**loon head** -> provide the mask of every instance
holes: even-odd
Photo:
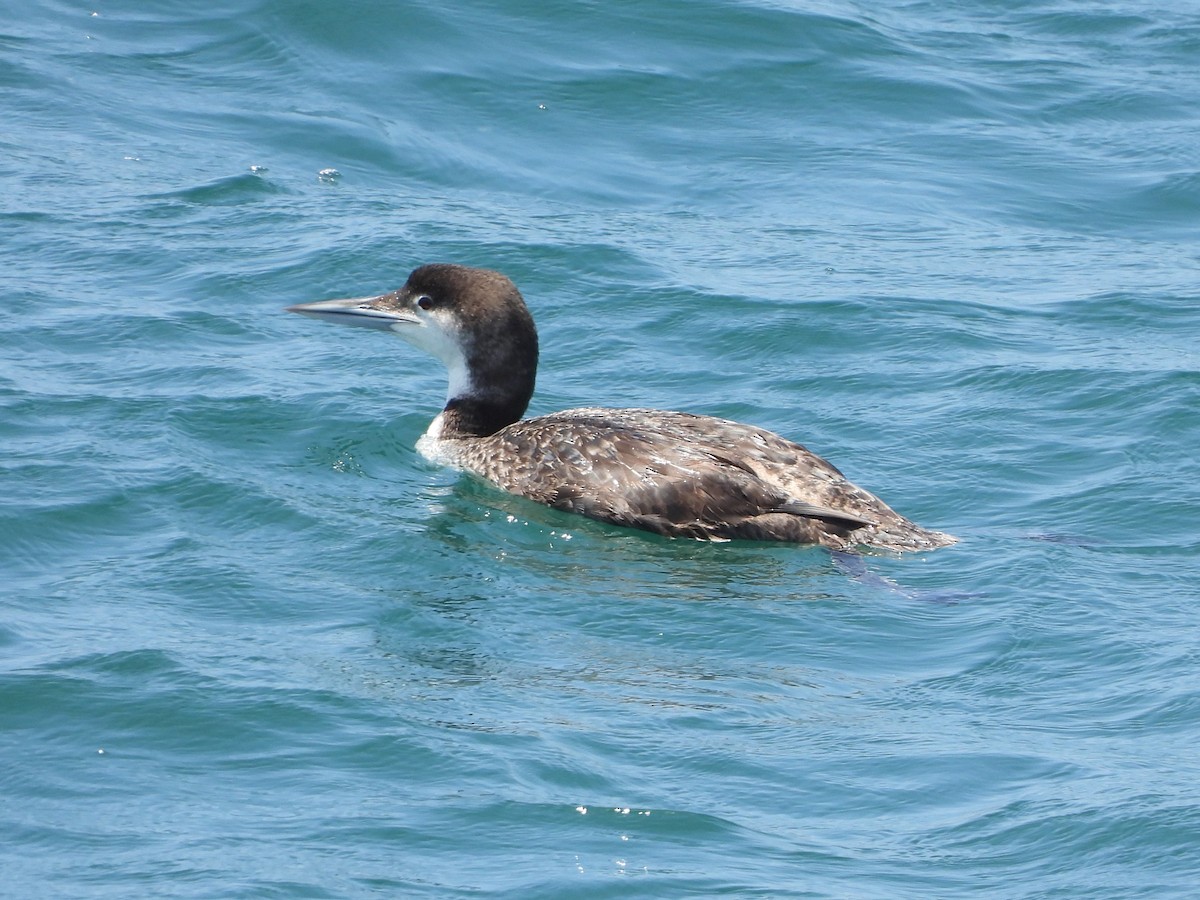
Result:
[[[499,272],[450,264],[426,264],[415,269],[401,289],[375,297],[320,301],[287,307],[288,311],[337,323],[389,331],[444,362],[449,376],[446,413],[455,410],[460,430],[486,435],[521,418],[533,393],[538,356],[538,344],[535,326],[523,299],[513,282]]]

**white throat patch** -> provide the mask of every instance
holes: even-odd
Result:
[[[435,310],[425,316],[420,324],[398,323],[392,327],[393,332],[413,346],[428,353],[441,361],[447,369],[448,379],[447,401],[459,397],[470,396],[476,392],[468,367],[461,334],[454,321],[442,311]]]

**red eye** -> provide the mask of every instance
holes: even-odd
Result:
[[[430,296],[422,295],[418,297],[416,302],[419,307],[424,310],[429,310],[434,306],[434,302]]]

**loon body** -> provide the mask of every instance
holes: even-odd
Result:
[[[378,297],[299,304],[289,311],[344,324],[390,331],[443,361],[449,373],[448,402],[416,445],[427,458],[473,473],[507,491],[547,505],[603,521],[671,536],[710,540],[743,539],[815,544],[842,551],[861,545],[901,551],[929,550],[956,542],[951,535],[922,528],[904,518],[872,494],[849,482],[835,467],[802,446],[763,429],[713,417],[649,409],[580,408],[522,420],[533,392],[538,355],[537,333],[531,316],[515,284],[498,272],[446,264],[417,267],[401,289]]]

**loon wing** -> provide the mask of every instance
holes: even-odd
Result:
[[[801,516],[842,523],[856,527],[879,525],[876,521],[862,517],[844,510],[838,510],[796,500],[790,500],[780,505],[776,511]]]
[[[795,497],[784,487],[742,465],[733,465],[707,452],[679,447],[669,459],[625,435],[614,443],[622,452],[610,452],[608,441],[596,442],[581,436],[569,450],[542,458],[535,467],[536,476],[515,481],[497,479],[502,487],[551,506],[615,524],[639,528],[670,536],[712,540],[739,538],[821,543],[830,538],[841,543],[853,530],[877,523],[859,513]]]

